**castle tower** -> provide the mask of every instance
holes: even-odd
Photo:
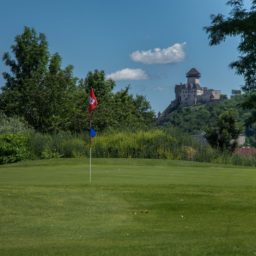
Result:
[[[191,69],[186,74],[187,80],[187,84],[198,84],[198,85],[200,84],[199,79],[201,76],[201,75],[197,69],[193,68]]]

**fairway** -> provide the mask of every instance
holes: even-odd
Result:
[[[89,184],[88,165],[88,159],[58,159],[53,160],[29,161],[11,165],[0,166],[0,256],[18,256],[95,255],[121,256],[126,255],[146,256],[167,255],[183,255],[211,256],[228,255],[232,256],[243,255],[256,255],[256,170],[252,168],[217,165],[180,161],[120,159],[93,159],[92,185]]]

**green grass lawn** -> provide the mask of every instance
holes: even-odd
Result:
[[[0,166],[0,255],[34,256],[79,255],[125,255],[147,256],[166,255],[196,255],[200,256],[209,255],[215,256],[224,255],[256,255],[256,170],[252,168],[225,166],[177,161],[148,160],[104,159],[93,160],[93,168],[92,185],[89,184],[88,159],[60,159],[58,160],[31,161],[10,165]]]

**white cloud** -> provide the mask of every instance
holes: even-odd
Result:
[[[118,80],[143,80],[148,79],[148,75],[141,69],[135,69],[125,68],[125,69],[118,71],[115,72],[107,75],[106,77],[107,79]]]
[[[167,48],[160,49],[160,48],[151,49],[146,51],[137,51],[133,52],[130,56],[134,62],[140,62],[146,64],[161,64],[174,63],[181,62],[185,57],[185,51],[184,49],[186,44],[185,42],[183,43],[177,43]]]

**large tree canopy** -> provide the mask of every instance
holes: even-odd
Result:
[[[99,130],[114,129],[144,129],[149,126],[153,124],[154,120],[154,114],[149,103],[144,96],[138,96],[134,97],[129,94],[129,86],[122,90],[115,93],[114,94],[113,90],[115,86],[115,82],[110,79],[106,79],[104,71],[95,70],[94,72],[89,72],[84,80],[80,80],[80,86],[82,86],[86,92],[87,98],[89,94],[90,87],[93,87],[98,101],[98,106],[96,111],[94,111],[93,122],[94,127]]]
[[[74,132],[80,132],[85,131],[88,127],[88,123],[87,100],[90,87],[94,87],[99,104],[97,109],[94,114],[94,126],[98,131],[102,131],[113,128],[145,128],[154,122],[154,114],[148,101],[142,96],[138,96],[134,97],[128,93],[128,88],[116,93],[112,92],[116,82],[105,78],[105,72],[96,70],[88,73],[85,79],[78,80],[73,74],[73,67],[70,65],[64,68],[61,67],[61,56],[57,53],[50,55],[48,48],[48,44],[44,34],[38,34],[33,28],[25,27],[21,35],[16,36],[14,44],[11,47],[11,53],[5,53],[3,57],[4,63],[10,68],[10,72],[2,73],[6,82],[0,93],[0,111],[9,116],[18,116],[24,118],[30,126],[41,132],[56,132],[62,130],[68,130]]]
[[[251,7],[249,10],[245,8],[243,0],[230,0],[226,3],[232,7],[231,11],[228,18],[221,14],[213,15],[211,17],[211,25],[204,28],[209,35],[210,45],[216,45],[220,43],[225,40],[229,36],[240,36],[241,40],[238,46],[238,49],[241,54],[238,59],[238,60],[231,63],[230,66],[235,69],[237,73],[243,75],[245,79],[245,85],[243,89],[248,92],[255,91],[256,89],[256,0],[251,0]]]
[[[3,76],[6,81],[5,85],[3,88],[3,92],[1,96],[0,107],[6,114],[24,116],[28,122],[34,126],[38,126],[38,103],[41,95],[38,93],[38,89],[43,86],[44,77],[46,73],[47,65],[49,57],[48,45],[44,34],[37,34],[35,30],[25,27],[23,33],[15,37],[15,44],[12,45],[11,49],[14,56],[13,59],[10,53],[5,53],[3,56],[3,60],[10,69],[10,73],[4,72]]]
[[[10,68],[10,72],[3,73],[6,83],[0,96],[0,110],[10,116],[15,115],[24,117],[31,126],[40,131],[56,131],[65,129],[69,129],[68,110],[73,108],[71,99],[75,88],[75,80],[72,74],[72,65],[61,70],[61,57],[57,53],[51,56],[48,50],[48,44],[43,33],[38,34],[33,28],[25,27],[23,33],[15,37],[15,43],[11,46],[12,54],[8,53],[4,54],[3,59],[6,65]]]

